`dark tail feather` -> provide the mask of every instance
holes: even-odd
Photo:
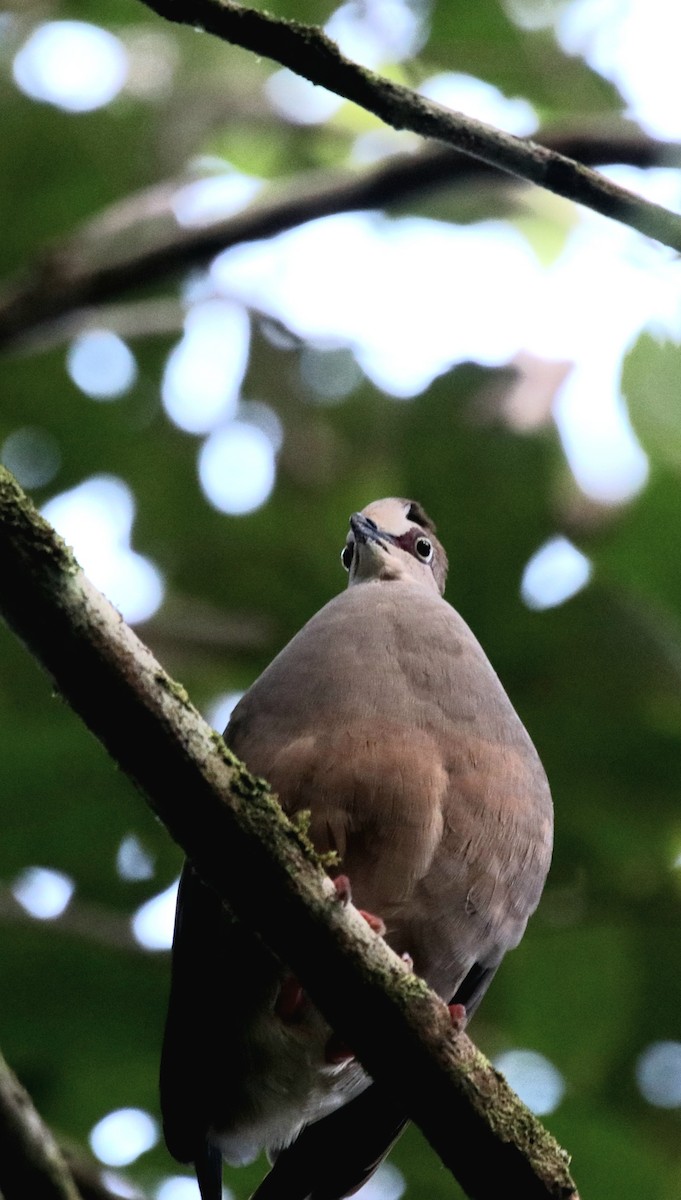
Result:
[[[206,1142],[200,1156],[195,1159],[195,1171],[202,1200],[222,1200],[222,1155],[216,1147]]]
[[[373,1084],[357,1098],[337,1111],[307,1127],[293,1144],[279,1154],[270,1172],[254,1194],[251,1200],[339,1200],[352,1194],[370,1178],[386,1156],[407,1122],[401,1110],[378,1085]]]

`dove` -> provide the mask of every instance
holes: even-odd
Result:
[[[288,815],[308,811],[310,835],[319,853],[336,852],[339,894],[347,892],[369,921],[448,1004],[462,1006],[470,1020],[505,953],[518,944],[542,892],[551,857],[553,820],[549,786],[537,752],[476,637],[443,595],[448,562],[431,520],[416,501],[387,497],[352,515],[341,557],[349,586],[322,608],[290,641],[238,702],[223,737],[254,774],[268,779]],[[179,886],[170,995],[161,1064],[161,1102],[166,1143],[175,1159],[194,1164],[203,1200],[220,1200],[223,1160],[234,1166],[251,1163],[264,1149],[272,1167],[254,1194],[257,1200],[338,1200],[356,1191],[380,1164],[407,1121],[392,1097],[370,1078],[306,996],[293,974],[228,913],[187,862]]]

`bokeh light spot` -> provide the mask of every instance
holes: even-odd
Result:
[[[222,512],[239,515],[253,511],[263,505],[271,493],[275,480],[275,451],[270,439],[263,430],[252,424],[236,420],[210,435],[202,447],[199,457],[199,477],[204,493],[213,506]]]
[[[135,1108],[125,1108],[110,1112],[95,1125],[89,1134],[89,1143],[94,1153],[100,1161],[110,1166],[118,1167],[130,1164],[155,1145],[159,1139],[159,1129],[157,1123],[150,1114],[143,1110]]]
[[[159,607],[163,600],[164,586],[162,575],[151,561],[131,549],[129,542],[135,509],[132,492],[123,481],[111,476],[95,476],[76,487],[54,497],[42,509],[43,514],[73,549],[80,564],[90,579],[116,606],[128,622],[134,623],[148,619]]]
[[[421,49],[428,35],[428,23],[423,5],[407,3],[403,0],[372,0],[369,5],[362,0],[350,0],[336,9],[325,26],[325,31],[337,44],[342,53],[352,60],[372,69],[383,63],[396,63],[413,56]]]
[[[394,396],[410,397],[427,388],[433,378],[457,363],[473,359],[486,365],[505,365],[521,346],[528,322],[518,295],[540,286],[541,270],[525,238],[501,222],[486,222],[462,229],[422,218],[387,219],[378,214],[351,213],[318,219],[264,242],[227,250],[216,258],[210,272],[217,288],[273,316],[299,336],[313,342],[329,341],[351,349],[362,370],[380,387]]]
[[[593,360],[589,371],[575,371],[568,376],[557,396],[554,411],[555,419],[565,455],[577,482],[585,494],[602,504],[619,504],[635,496],[645,485],[649,472],[648,458],[637,439],[618,389],[616,374],[619,369],[619,359],[604,352],[600,362]]]
[[[187,315],[184,336],[171,352],[167,361],[162,384],[163,404],[170,418],[179,428],[192,433],[208,433],[219,422],[235,413],[240,389],[247,366],[250,340],[250,321],[244,307],[220,299],[196,303]]]
[[[107,30],[85,22],[67,20],[44,23],[36,28],[16,54],[13,65],[13,73],[16,84],[27,95],[74,113],[92,111],[105,105],[115,98],[125,83],[128,65],[127,54],[121,41]]]
[[[135,358],[128,346],[117,334],[107,330],[92,330],[79,335],[72,344],[67,355],[67,370],[72,380],[86,395],[99,400],[109,400],[119,397],[131,388],[137,378],[137,366]]]
[[[152,857],[145,849],[135,834],[128,834],[120,842],[116,856],[116,869],[119,877],[127,881],[141,881],[151,879],[154,874],[154,861]]]
[[[242,697],[243,692],[234,691],[222,693],[217,696],[210,702],[205,711],[205,718],[212,728],[221,734],[225,729],[236,705]]]
[[[557,536],[544,544],[531,558],[526,565],[522,577],[520,590],[523,601],[530,609],[543,610],[558,606],[582,590],[590,579],[592,570],[590,560],[565,537]]]
[[[164,1179],[154,1192],[155,1200],[201,1200],[198,1185],[195,1179],[188,1176],[173,1176]],[[223,1190],[223,1200],[224,1200],[224,1188]]]
[[[664,1108],[672,1108],[681,1107],[681,1043],[673,1041],[663,1041],[650,1044],[639,1057],[636,1064],[636,1080],[642,1095],[651,1105]]]
[[[422,95],[455,111],[460,111],[471,117],[488,123],[521,137],[531,134],[538,128],[539,122],[536,111],[530,102],[520,97],[508,98],[494,85],[470,75],[452,72],[442,72],[427,79],[419,89]]]
[[[350,348],[338,348],[308,345],[303,348],[300,358],[300,369],[302,381],[319,401],[328,403],[342,400],[353,392],[361,383],[363,374]]]
[[[335,114],[345,101],[323,87],[315,85],[284,67],[270,75],[265,84],[265,92],[273,109],[291,123],[303,125],[322,124]]]
[[[130,1181],[115,1171],[110,1170],[102,1170],[100,1174],[101,1183],[113,1196],[122,1198],[120,1200],[141,1200],[141,1194],[138,1187],[134,1186]]]
[[[29,489],[44,486],[56,476],[61,465],[61,455],[58,443],[51,433],[36,427],[26,426],[15,430],[7,436],[0,450],[0,460],[14,475],[21,486]]]
[[[590,66],[617,86],[627,105],[626,114],[653,137],[675,139],[681,136],[678,71],[678,47],[681,40],[681,7],[666,0],[627,0],[626,4],[613,0],[576,0],[572,3],[557,6],[556,34],[560,45],[568,54],[581,54]]]
[[[405,1179],[397,1167],[390,1163],[383,1163],[375,1174],[355,1194],[356,1200],[400,1200],[406,1190]]]
[[[501,1054],[495,1061],[495,1066],[503,1073],[511,1087],[519,1096],[531,1111],[538,1115],[547,1115],[556,1109],[564,1096],[565,1084],[562,1074],[546,1057],[532,1050],[514,1049]]]
[[[179,224],[185,227],[195,227],[205,225],[228,217],[241,210],[255,197],[262,187],[262,181],[233,170],[220,173],[220,174],[197,180],[183,186],[175,195],[171,203],[172,209]]]
[[[48,920],[57,918],[65,911],[72,897],[75,887],[73,880],[62,872],[41,867],[32,866],[26,869],[16,878],[11,887],[12,894],[19,904],[32,916],[38,919]]]
[[[136,940],[147,949],[157,951],[169,950],[172,944],[178,885],[177,879],[172,885],[143,904],[132,917],[131,926]]]

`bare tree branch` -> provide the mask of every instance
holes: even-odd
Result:
[[[0,469],[0,605],[6,619],[50,674],[63,694],[146,796],[152,808],[193,861],[204,879],[248,926],[261,934],[275,953],[291,965],[312,998],[371,1073],[419,1124],[434,1147],[471,1196],[485,1200],[516,1193],[526,1200],[576,1200],[567,1157],[465,1035],[452,1032],[448,1010],[351,908],[342,906],[303,832],[287,820],[263,780],[255,780],[200,718],[181,687],[173,682],[109,603],[90,584],[63,543],[30,504],[7,470]]]
[[[102,1168],[93,1161],[58,1146],[52,1134],[36,1110],[30,1097],[0,1053],[0,1196],[0,1200],[120,1200],[121,1191],[114,1192],[103,1183]],[[133,1200],[144,1200],[144,1194],[125,1181],[125,1193]]]
[[[132,1184],[129,1178],[121,1176],[114,1172],[106,1172],[111,1177],[111,1187],[107,1186],[103,1169],[90,1159],[84,1158],[82,1154],[73,1152],[66,1146],[63,1150],[65,1159],[78,1188],[81,1200],[120,1200],[123,1195],[129,1200],[146,1200],[145,1193]]]
[[[234,0],[141,0],[148,7],[171,22],[204,29],[226,41],[269,58],[366,109],[396,129],[408,129],[424,137],[440,141],[512,175],[525,179],[629,226],[677,250],[681,250],[681,217],[611,182],[607,178],[564,155],[448,109],[347,59],[322,29],[245,7]]]
[[[27,1093],[0,1054],[0,1190],[5,1200],[82,1200],[81,1194],[51,1133],[42,1121]]]
[[[440,187],[463,186],[501,179],[496,168],[448,147],[429,145],[417,153],[399,154],[363,171],[318,172],[270,190],[238,214],[197,227],[180,227],[173,214],[172,203],[187,180],[167,180],[111,206],[61,242],[46,250],[38,261],[0,293],[0,346],[23,340],[46,322],[55,322],[86,306],[94,307],[78,316],[78,329],[104,319],[95,306],[110,302],[133,288],[150,285],[189,268],[205,265],[216,253],[240,243],[262,239],[314,219],[336,213],[391,206]],[[681,165],[681,145],[656,142],[632,127],[622,125],[588,131],[546,130],[541,136],[544,147],[590,164],[621,162],[641,167]],[[173,332],[182,320],[178,302],[152,301],[153,309],[143,325],[151,332]],[[136,311],[116,315],[117,327],[125,337],[127,324],[140,328]],[[58,335],[72,335],[73,322],[68,322]],[[522,181],[506,177],[509,186]]]

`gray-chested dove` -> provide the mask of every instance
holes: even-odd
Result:
[[[540,898],[551,856],[552,808],[548,784],[537,753],[490,663],[468,626],[442,596],[448,562],[429,518],[416,502],[393,498],[374,502],[352,517],[342,558],[350,586],[324,606],[295,636],[238,702],[224,738],[253,773],[269,780],[287,813],[310,810],[310,833],[319,852],[336,851],[355,905],[385,922],[387,940],[443,998],[473,1014],[505,952],[517,945]],[[171,992],[161,1066],[161,1097],[167,1146],[178,1161],[194,1162],[203,1200],[220,1200],[223,1159],[235,1165],[251,1162],[264,1148],[274,1166],[256,1192],[257,1200],[342,1200],[371,1176],[404,1125],[404,1114],[343,1047],[291,975],[248,931],[233,921],[187,863],[182,874],[175,930]]]

